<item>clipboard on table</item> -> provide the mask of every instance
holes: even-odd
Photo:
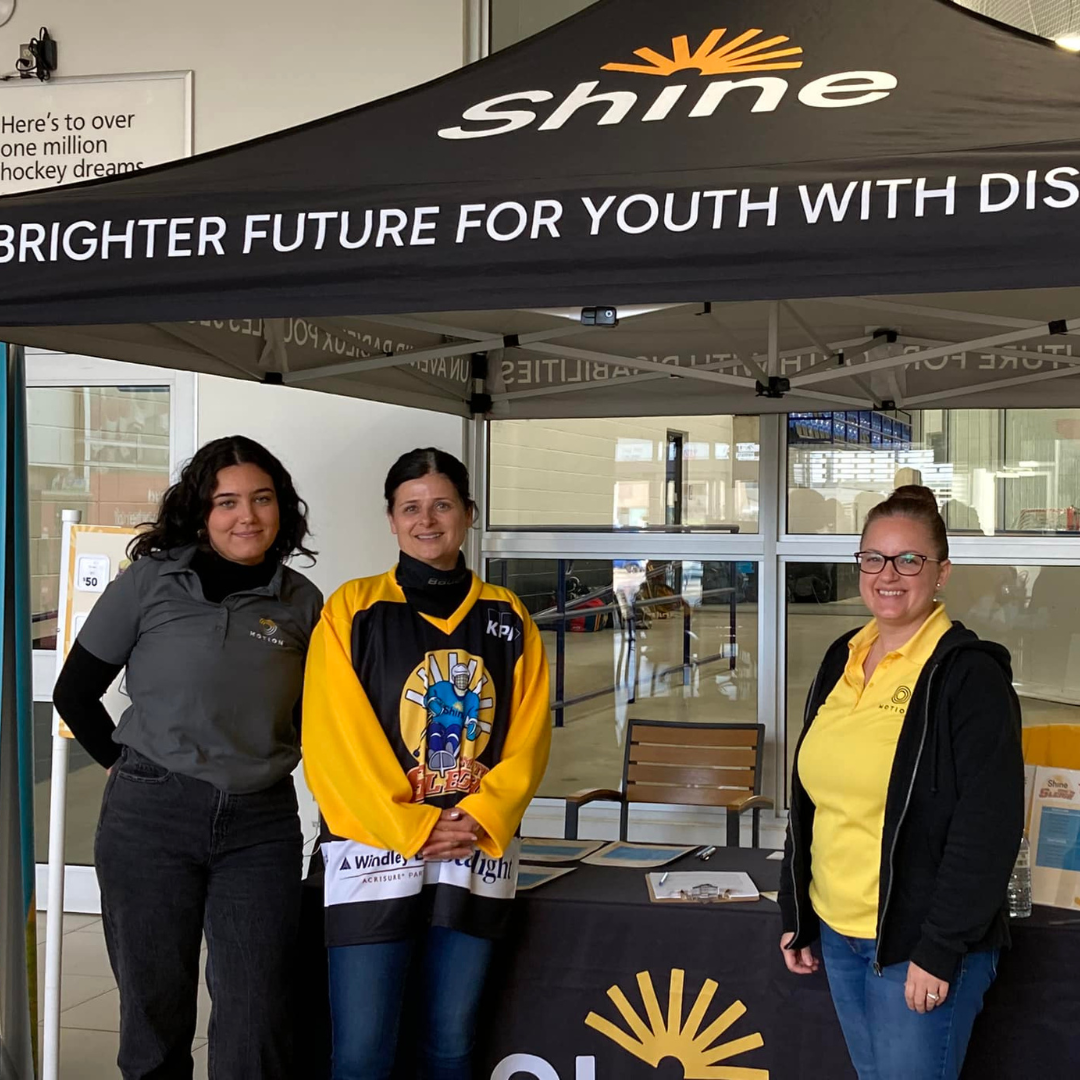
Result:
[[[749,875],[742,872],[680,872],[664,874],[652,873],[645,875],[651,901],[658,903],[680,903],[685,904],[706,903],[754,902],[760,900],[760,894]]]

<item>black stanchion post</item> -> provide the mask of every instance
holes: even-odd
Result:
[[[564,726],[564,713],[563,702],[565,694],[566,603],[566,560],[557,560],[556,604],[558,619],[556,630],[556,679],[555,694],[556,698],[555,725],[558,729]]]

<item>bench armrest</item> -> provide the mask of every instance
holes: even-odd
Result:
[[[581,807],[594,801],[608,801],[625,804],[625,796],[623,792],[611,789],[585,789],[565,796],[566,803],[564,825],[564,839],[577,839],[579,812]]]
[[[609,801],[621,803],[626,799],[623,792],[612,789],[584,789],[565,796],[567,803],[582,806],[594,801]]]
[[[768,797],[760,795],[747,795],[746,797],[730,804],[729,808],[739,814],[749,810],[768,808],[773,808],[774,804],[773,800]]]

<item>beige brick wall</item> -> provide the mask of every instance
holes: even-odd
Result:
[[[501,421],[491,424],[491,521],[493,526],[556,526],[663,525],[665,518],[666,433],[674,431],[684,434],[684,525],[738,523],[743,531],[756,531],[757,460],[738,461],[740,444],[757,446],[758,425],[755,417],[679,417]]]

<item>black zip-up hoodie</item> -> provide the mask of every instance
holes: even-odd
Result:
[[[942,980],[951,982],[964,954],[1009,945],[1006,891],[1022,834],[1024,784],[1019,701],[1012,686],[1010,655],[1002,645],[984,641],[956,622],[941,638],[917,681],[904,718],[888,786],[881,855],[876,968],[910,961]],[[779,895],[784,931],[796,933],[789,948],[808,947],[819,935],[819,921],[810,901],[811,849],[815,808],[799,779],[798,752],[816,714],[844,672],[853,631],[831,645],[807,698],[804,727],[795,756],[788,830]]]

